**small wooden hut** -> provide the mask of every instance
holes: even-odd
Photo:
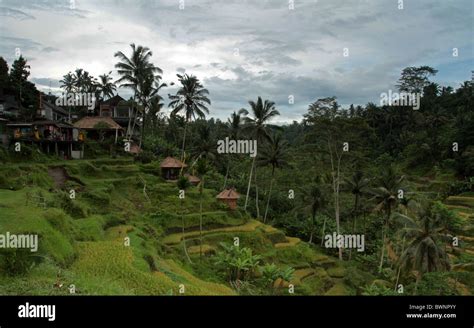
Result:
[[[197,186],[201,181],[198,177],[187,173],[186,175],[185,173],[185,176],[192,185]]]
[[[240,197],[240,193],[236,192],[234,188],[229,188],[231,189],[226,189],[217,195],[216,198],[227,205],[231,210],[235,210],[237,207],[237,201]]]
[[[183,163],[179,160],[172,157],[167,157],[161,162],[160,166],[162,174],[162,177],[167,180],[174,180],[178,179],[180,172],[181,169],[187,167],[187,165]]]

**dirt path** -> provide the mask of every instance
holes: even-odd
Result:
[[[68,175],[64,167],[49,167],[48,169],[48,173],[49,175],[53,180],[56,188],[62,188],[67,180],[68,180]]]

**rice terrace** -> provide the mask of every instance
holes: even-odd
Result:
[[[474,292],[474,113],[472,32],[469,39],[468,1],[444,3],[419,17],[415,14],[425,6],[401,1],[261,1],[210,2],[204,1],[3,1],[0,5],[2,40],[0,48],[0,295],[30,295],[277,296],[472,296]],[[35,309],[31,300],[22,309]],[[436,30],[427,28],[436,19]],[[402,50],[394,46],[406,42]]]

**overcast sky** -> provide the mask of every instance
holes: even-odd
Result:
[[[225,119],[234,111],[248,106],[247,101],[259,97],[273,100],[282,114],[278,121],[300,120],[311,102],[326,96],[337,96],[340,104],[365,104],[370,101],[379,103],[381,93],[393,89],[401,70],[406,66],[429,65],[440,71],[434,81],[457,88],[461,82],[471,79],[471,72],[474,68],[473,30],[474,18],[473,0],[403,0],[403,9],[399,9],[400,0],[294,0],[294,10],[289,0],[155,0],[107,0],[97,1],[41,0],[0,0],[0,54],[11,64],[15,57],[15,49],[19,48],[31,66],[31,79],[40,90],[56,92],[63,75],[77,68],[83,68],[95,76],[114,70],[114,53],[120,50],[129,55],[131,43],[147,46],[153,51],[152,63],[164,70],[164,82],[177,81],[176,72],[186,72],[196,75],[210,92],[211,101],[210,116]],[[162,94],[168,104],[167,94],[175,92],[175,88],[166,88]],[[119,94],[127,98],[132,93],[125,89],[119,89]],[[458,57],[453,56],[453,48],[458,48]],[[294,104],[289,104],[289,96],[294,97]]]

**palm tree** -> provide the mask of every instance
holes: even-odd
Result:
[[[272,169],[270,186],[264,217],[264,224],[266,221],[273,185],[275,178],[275,172],[276,168],[282,168],[288,165],[285,159],[286,156],[285,151],[286,142],[282,139],[281,135],[272,135],[270,138],[269,143],[267,147],[263,148],[259,155],[258,161],[258,165],[263,166],[271,166]]]
[[[374,196],[374,198],[377,202],[376,210],[382,210],[385,214],[384,221],[382,227],[382,242],[381,257],[379,267],[380,272],[382,269],[386,244],[386,237],[392,210],[395,206],[397,202],[397,195],[401,184],[405,176],[399,176],[397,175],[393,166],[389,166],[388,169],[384,170],[380,178],[378,179],[379,187],[372,190],[371,192]]]
[[[70,94],[70,93],[74,92],[76,83],[75,75],[70,72],[69,72],[65,75],[64,75],[62,80],[60,80],[61,85],[59,86],[65,90],[66,94]],[[68,105],[69,109],[68,116],[68,121],[71,122],[71,109]]]
[[[84,80],[84,70],[79,68],[77,69],[76,69],[74,74],[73,76],[74,80],[74,84],[75,92],[82,92],[85,83]]]
[[[363,171],[357,170],[350,179],[345,179],[345,186],[347,190],[351,192],[354,196],[353,220],[352,232],[354,235],[356,224],[356,219],[359,214],[359,210],[360,198],[366,191],[367,193],[367,188],[369,183],[369,179],[364,178]],[[352,248],[349,253],[349,261],[351,258]]]
[[[81,92],[96,93],[97,88],[98,84],[97,80],[91,75],[87,71],[83,71],[80,84],[81,88]]]
[[[154,97],[150,98],[148,112],[147,116],[150,118],[151,126],[151,132],[153,136],[154,134],[156,129],[159,121],[159,115],[164,105],[163,101],[162,103],[163,98],[159,95],[157,93]],[[162,87],[166,87],[168,85],[164,83],[159,84],[158,82],[158,92]]]
[[[184,252],[189,262],[191,262],[191,260],[187,251],[185,235],[185,228],[184,211],[183,207],[184,197],[182,198],[180,197],[181,212],[182,226],[182,238],[183,242]],[[188,179],[185,176],[181,175],[178,180],[177,182],[177,186],[179,191],[185,192],[187,188],[189,188],[190,184]]]
[[[203,217],[203,192],[205,177],[205,175],[209,169],[207,162],[205,159],[201,159],[197,162],[196,169],[197,175],[200,177],[201,181],[199,185],[200,201],[200,259],[202,256],[202,247]]]
[[[61,83],[60,87],[64,89],[66,93],[71,93],[74,91],[75,83],[75,79],[74,75],[70,72],[67,73],[67,74],[63,76],[63,79],[59,81]]]
[[[314,228],[316,225],[316,219],[317,215],[324,207],[326,203],[326,200],[318,182],[320,181],[319,178],[316,178],[314,183],[307,189],[303,191],[303,200],[306,205],[303,210],[310,213],[311,217],[311,229],[309,238],[308,243],[313,243]],[[324,236],[322,236],[322,240],[324,240]],[[323,229],[323,235],[324,233],[324,227]]]
[[[432,211],[432,206],[425,206],[418,209],[417,218],[410,217],[402,214],[396,214],[397,217],[404,221],[405,227],[402,231],[403,236],[408,240],[408,246],[402,254],[400,258],[400,266],[405,272],[415,270],[419,273],[417,280],[417,284],[424,273],[429,272],[450,270],[450,264],[449,259],[441,242],[446,240],[447,236],[443,233],[444,227],[441,222]]]
[[[261,97],[258,97],[257,102],[249,101],[252,117],[246,116],[244,120],[246,125],[245,129],[250,131],[250,135],[258,142],[269,138],[269,134],[267,126],[268,123],[271,119],[280,114],[275,108],[274,102],[268,100],[262,101]],[[257,183],[255,164],[256,156],[255,156],[252,163],[249,178],[248,186],[245,203],[244,210],[246,210],[248,202],[252,176],[255,169],[255,181]],[[256,200],[257,218],[259,217],[258,194],[258,188],[256,183]]]
[[[116,91],[116,87],[115,83],[111,82],[113,78],[109,75],[113,72],[109,72],[108,74],[104,74],[99,76],[98,89],[100,93],[102,100],[105,100],[106,98],[110,98],[114,96],[114,92]]]
[[[242,131],[242,116],[240,115],[247,115],[248,111],[244,109],[242,109],[237,113],[234,111],[231,115],[226,124],[227,128],[228,128],[228,132],[230,139],[234,140],[238,139]],[[227,188],[226,187],[229,174],[231,158],[231,154],[228,154],[228,160],[226,172],[225,176],[223,189]]]
[[[207,89],[205,89],[196,76],[184,74],[184,75],[177,74],[179,80],[181,84],[181,86],[175,95],[168,95],[171,100],[168,106],[173,108],[172,114],[176,114],[180,112],[184,112],[185,122],[182,147],[182,160],[184,163],[185,153],[185,146],[187,123],[196,117],[201,118],[205,118],[205,114],[209,114],[209,110],[207,106],[211,104],[211,100],[207,97],[209,93]]]
[[[119,51],[113,55],[119,59],[119,61],[115,66],[119,75],[121,76],[115,83],[119,83],[119,87],[124,87],[132,89],[134,93],[134,100],[138,101],[144,109],[147,105],[142,102],[144,98],[145,91],[150,89],[150,87],[156,79],[161,77],[162,71],[161,69],[150,62],[150,58],[152,57],[152,53],[149,48],[141,46],[136,46],[132,42],[131,46],[133,52],[129,58],[123,52]],[[134,112],[134,120],[133,125],[130,131],[127,131],[127,138],[131,138],[133,134],[138,114]],[[145,112],[146,108],[142,111]]]
[[[140,148],[142,143],[144,133],[148,119],[149,114],[153,111],[156,116],[156,106],[158,106],[158,111],[161,107],[159,102],[163,99],[158,93],[162,88],[168,85],[160,82],[160,76],[158,75],[149,74],[144,80],[142,84],[139,89],[139,101],[142,105],[141,110],[142,117],[140,138],[139,145]]]
[[[357,169],[354,174],[350,178],[346,178],[344,182],[345,182],[345,189],[354,195],[353,219],[353,224],[352,231],[354,234],[356,223],[356,219],[359,214],[360,201],[360,197],[368,191],[368,187],[370,180],[367,178],[365,178],[363,172]]]
[[[193,148],[193,152],[195,153],[197,157],[194,163],[195,163],[201,158],[209,160],[214,160],[216,155],[215,139],[213,138],[212,131],[211,127],[207,123],[206,121],[202,121],[203,124],[198,125],[197,133],[198,139],[196,144]]]
[[[301,189],[301,194],[302,206],[296,206],[293,210],[298,217],[300,210],[305,216],[309,214],[310,218],[305,224],[307,224],[302,228],[307,232],[309,232],[309,243],[312,243],[314,235],[316,231],[316,220],[317,216],[323,209],[327,203],[323,186],[323,177],[319,176],[315,176],[311,184],[306,187]],[[323,228],[323,232],[322,240],[324,240],[324,231],[326,222],[326,218],[325,216]]]

